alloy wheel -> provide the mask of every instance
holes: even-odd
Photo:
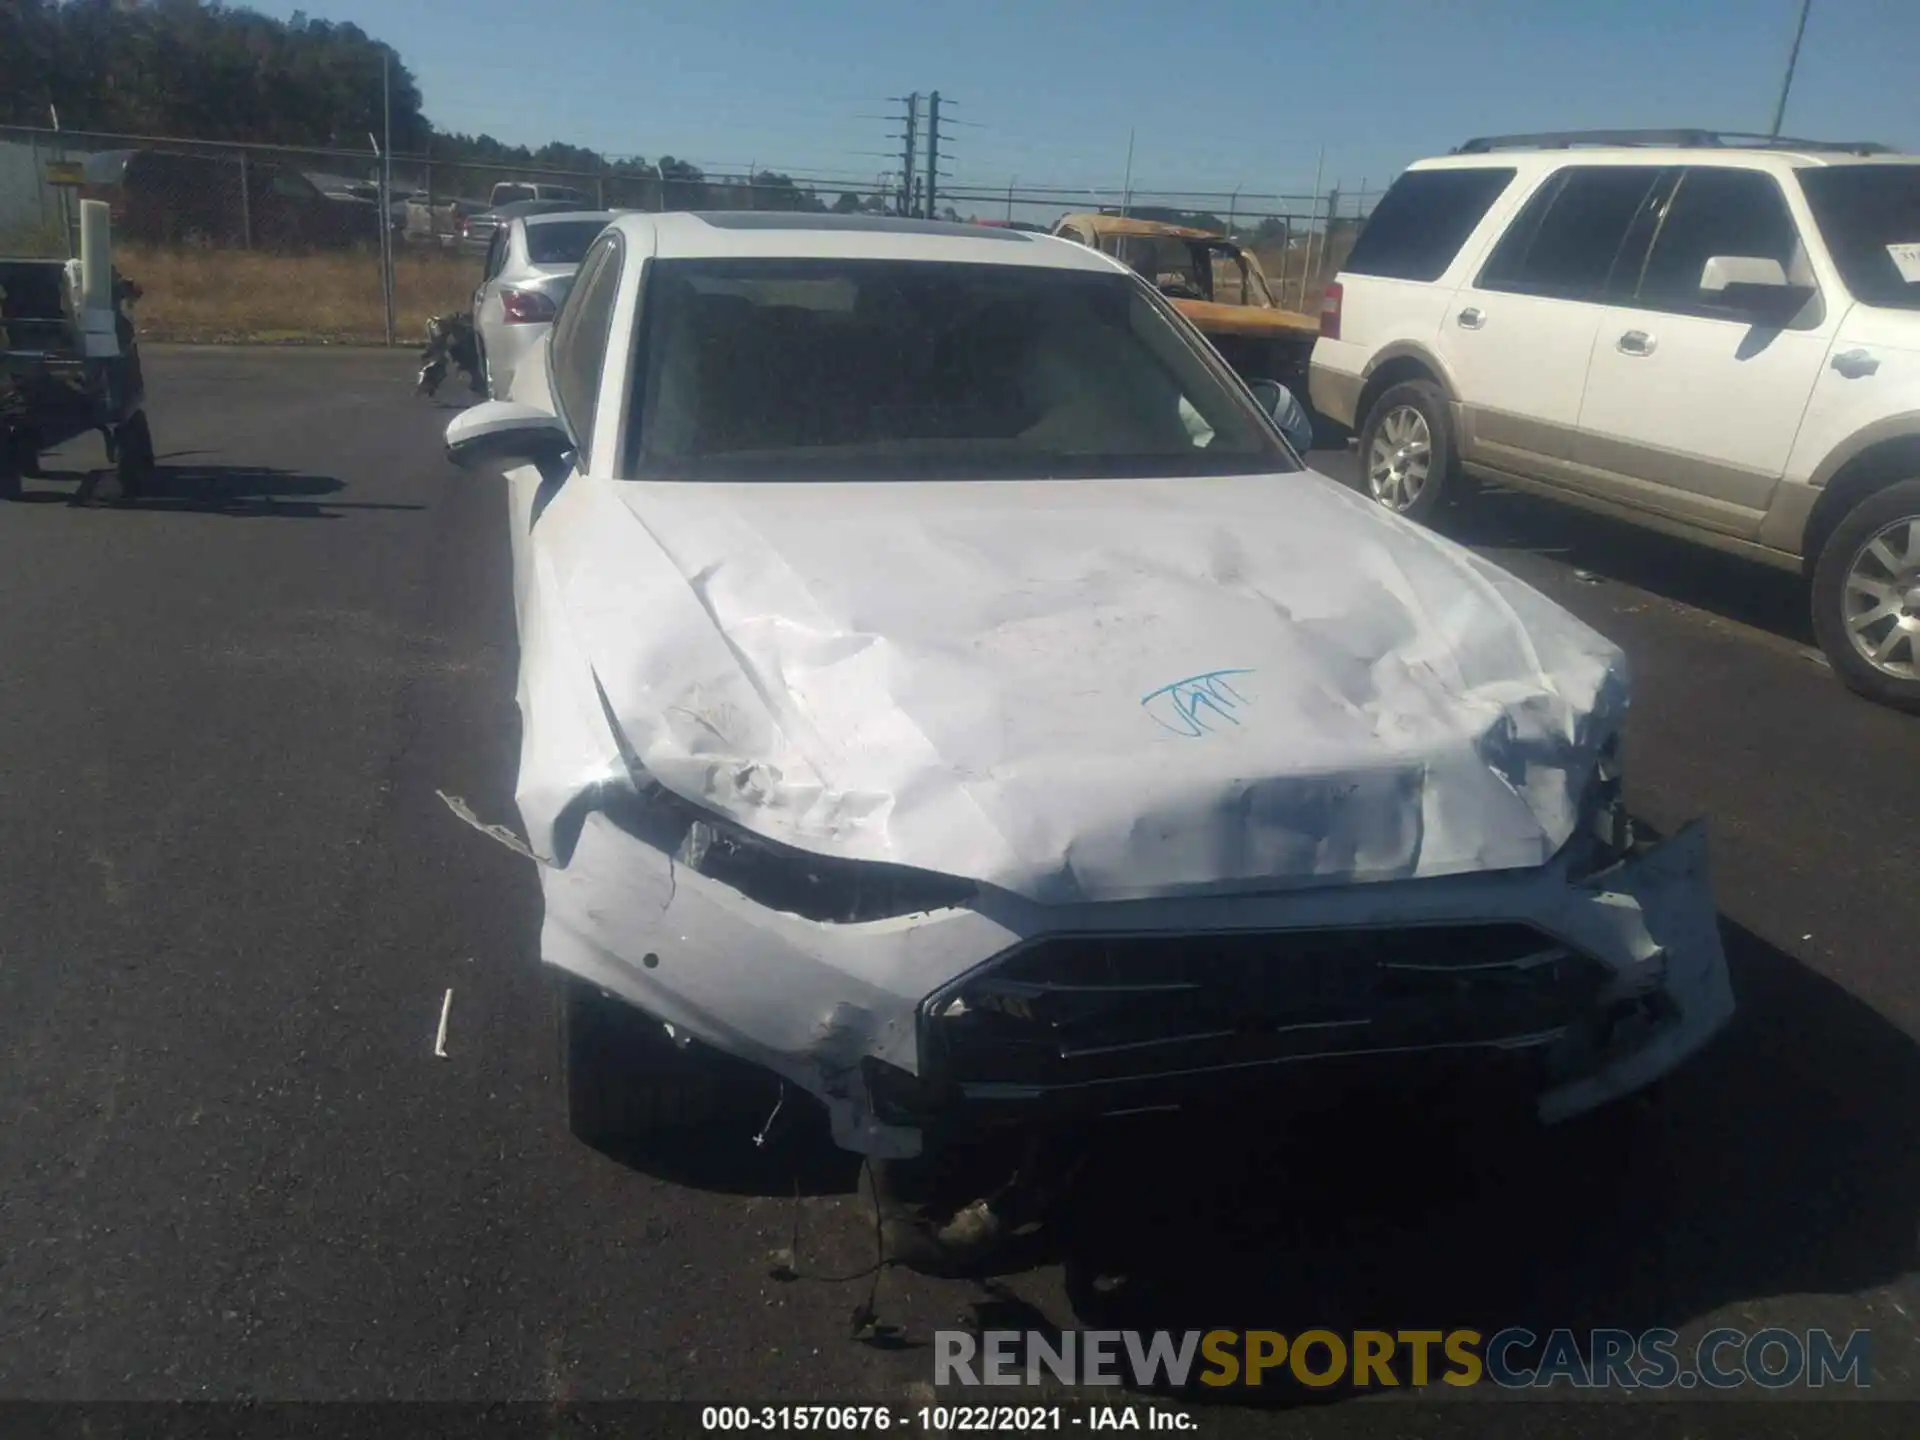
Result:
[[[1855,651],[1880,673],[1900,680],[1920,680],[1920,518],[1900,518],[1882,527],[1856,552],[1847,571],[1842,601],[1847,632]]]
[[[1369,493],[1380,503],[1401,513],[1409,509],[1427,486],[1431,461],[1431,435],[1426,417],[1413,405],[1399,405],[1387,413],[1374,431],[1367,460]]]

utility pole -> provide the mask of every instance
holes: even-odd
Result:
[[[930,94],[928,119],[926,184],[925,191],[925,217],[931,220],[936,218],[937,184],[939,161],[939,125],[941,97],[937,90]]]
[[[391,348],[395,343],[395,282],[392,247],[391,160],[390,49],[383,48],[383,135],[380,150],[381,170],[379,223],[380,227],[386,345]]]
[[[903,100],[907,107],[904,123],[904,145],[900,175],[899,212],[903,217],[913,214],[912,205],[917,156],[917,126],[920,95],[914,92]]]
[[[1312,265],[1316,232],[1315,225],[1318,220],[1324,171],[1324,146],[1321,146],[1317,163],[1311,216],[1305,242],[1300,290],[1300,299],[1298,308],[1304,311],[1308,289],[1312,281]]]
[[[1776,139],[1780,134],[1789,93],[1810,9],[1811,0],[1802,0],[1797,26],[1769,136]]]

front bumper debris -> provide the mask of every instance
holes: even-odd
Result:
[[[1701,824],[1585,883],[1573,883],[1561,861],[1533,870],[1256,895],[1045,906],[993,891],[966,907],[856,924],[822,923],[762,908],[593,812],[565,868],[545,866],[544,958],[705,1043],[777,1073],[824,1102],[840,1146],[878,1158],[909,1158],[949,1129],[1166,1107],[1250,1083],[1318,1084],[1338,1073],[1429,1061],[1480,1065],[1535,1096],[1541,1120],[1565,1120],[1641,1088],[1691,1056],[1728,1022],[1734,1006],[1711,891]]]

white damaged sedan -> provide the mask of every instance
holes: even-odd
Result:
[[[544,885],[543,958],[564,980],[573,1122],[588,1139],[671,1116],[716,1050],[818,1097],[840,1145],[878,1159],[913,1157],[951,1133],[1180,1104],[1248,1083],[1314,1084],[1333,1062],[1383,1067],[1430,1060],[1503,1067],[1548,1122],[1641,1089],[1703,1045],[1734,1009],[1698,823],[1658,846],[1633,842],[1622,807],[1619,748],[1628,690],[1616,647],[1508,573],[1305,468],[1254,395],[1149,284],[1085,246],[1021,232],[857,217],[669,214],[618,218],[592,246],[540,362],[521,367],[511,397],[463,412],[446,434],[457,464],[508,471],[523,730],[516,802]]]

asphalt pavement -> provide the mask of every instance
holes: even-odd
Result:
[[[621,1164],[572,1141],[556,1101],[553,1021],[535,962],[539,907],[532,865],[454,818],[438,792],[463,798],[482,819],[513,823],[514,647],[502,482],[453,471],[440,448],[455,401],[414,397],[407,352],[156,349],[147,357],[161,491],[123,508],[66,505],[97,445],[71,445],[0,522],[0,1396],[114,1399],[926,1399],[936,1329],[1466,1326],[1871,1329],[1877,1393],[1919,1395],[1920,1110],[1920,721],[1849,697],[1814,653],[1794,580],[1512,496],[1492,496],[1445,523],[1624,645],[1638,679],[1627,757],[1631,801],[1657,827],[1706,816],[1740,1014],[1733,1029],[1643,1108],[1522,1142],[1421,1124],[1428,1097],[1408,1097],[1405,1115],[1312,1137],[1262,1112],[1117,1132],[1103,1147],[1100,1215],[1029,1270],[986,1285],[885,1272],[872,1299],[880,1327],[849,1338],[875,1248],[871,1209],[799,1107],[757,1148],[750,1127],[712,1135],[704,1155]],[[1096,1273],[1128,1277],[1111,1297],[1082,1282]],[[447,1056],[433,1042],[449,988]]]

